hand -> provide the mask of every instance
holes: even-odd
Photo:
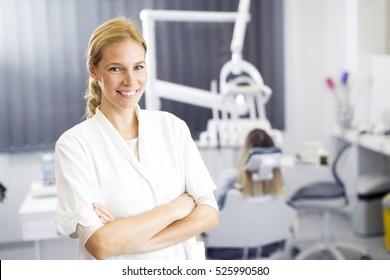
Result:
[[[176,215],[177,220],[179,220],[185,217],[191,213],[195,206],[195,202],[193,198],[193,197],[186,193],[184,193],[177,198],[171,202],[169,203],[172,208],[174,215]]]
[[[111,222],[115,220],[112,214],[101,204],[97,202],[95,202],[91,205],[93,205],[95,213],[96,213],[103,224],[105,224]]]

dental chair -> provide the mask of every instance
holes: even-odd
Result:
[[[248,259],[250,250],[256,249],[256,259],[262,259],[262,248],[266,245],[275,243],[287,240],[292,234],[292,228],[297,216],[296,211],[286,203],[284,199],[268,195],[256,197],[244,197],[241,191],[237,189],[233,189],[227,192],[224,208],[220,211],[219,224],[217,227],[210,230],[205,234],[205,243],[207,249],[238,248],[243,249],[242,259]],[[263,180],[267,181],[273,179],[273,169],[280,167],[280,158],[281,154],[279,149],[275,148],[266,149],[262,148],[255,148],[250,150],[245,169],[252,173],[252,178],[257,181]],[[274,259],[278,254],[278,249],[269,256]],[[283,252],[285,245],[279,248],[279,254]]]
[[[326,252],[335,259],[346,259],[346,256],[341,251],[346,249],[354,252],[360,254],[361,259],[370,259],[367,250],[363,247],[353,243],[333,241],[330,235],[331,223],[330,223],[332,214],[340,210],[348,205],[348,199],[344,185],[337,171],[338,165],[343,154],[347,151],[351,144],[345,144],[338,152],[332,164],[332,173],[335,181],[325,182],[316,182],[299,188],[297,192],[290,197],[290,204],[298,210],[303,210],[307,211],[313,210],[320,211],[322,218],[322,224],[321,239],[306,248],[302,250],[296,245],[292,245],[292,254],[295,259],[306,259],[315,256],[316,253]]]

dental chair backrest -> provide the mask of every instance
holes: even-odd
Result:
[[[244,167],[246,171],[252,172],[252,181],[268,181],[273,179],[273,173],[274,169],[279,168],[281,159],[281,150],[276,147],[264,148],[256,147],[249,150],[249,155]]]
[[[244,197],[243,193],[237,189],[231,189],[226,195],[225,205],[220,212],[219,221],[219,225],[206,233],[206,246],[210,248],[238,248],[242,247],[246,248],[262,246],[290,238],[293,233],[292,229],[297,217],[296,210],[289,206],[283,198],[275,196],[269,195],[249,197]],[[271,180],[273,177],[273,169],[280,167],[281,150],[275,147],[269,148],[250,148],[248,158],[244,168],[253,173],[254,180]]]

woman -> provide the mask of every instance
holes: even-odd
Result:
[[[248,171],[244,168],[246,162],[251,148],[264,148],[264,152],[269,153],[277,150],[271,137],[262,129],[253,129],[248,134],[245,140],[244,146],[242,147],[239,160],[238,169],[230,169],[226,170],[221,174],[219,187],[216,193],[216,196],[219,208],[222,209],[224,205],[226,194],[230,189],[236,188],[242,191],[242,192],[245,197],[252,196],[257,196],[270,194],[271,195],[283,197],[284,195],[281,172],[279,168],[274,169],[273,179],[270,181],[252,181],[252,173]]]
[[[272,181],[253,181],[251,172],[245,170],[245,164],[248,158],[250,149],[253,148],[262,148],[264,153],[270,153],[280,151],[274,145],[272,138],[262,129],[253,129],[248,133],[241,151],[238,167],[238,169],[229,169],[224,171],[221,175],[220,184],[216,193],[217,202],[220,209],[221,210],[224,206],[226,195],[231,189],[237,189],[241,191],[245,197],[267,195],[271,195],[281,197],[285,196],[284,195],[280,168],[274,169]],[[242,259],[243,255],[243,249],[231,248],[207,248],[207,256],[212,259]],[[282,246],[284,246],[284,242],[278,242],[276,243],[263,246],[262,251],[262,256],[265,258]],[[257,248],[251,248],[249,251],[249,257],[255,256]]]
[[[100,25],[92,35],[88,47],[87,67],[90,75],[89,88],[86,94],[87,104],[87,119],[64,133],[56,143],[55,159],[58,194],[57,221],[60,232],[80,239],[79,246],[79,259],[190,259],[197,253],[195,236],[215,226],[218,221],[218,212],[213,192],[215,186],[190,135],[189,129],[184,122],[171,114],[165,112],[141,110],[138,103],[143,94],[147,80],[147,72],[145,63],[146,43],[134,23],[124,18],[116,18]],[[109,219],[104,213],[106,208],[111,212]]]

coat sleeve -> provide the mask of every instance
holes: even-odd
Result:
[[[55,149],[55,165],[57,192],[57,226],[60,233],[64,235],[70,235],[73,237],[78,237],[75,234],[77,225],[90,226],[94,226],[96,230],[103,225],[96,214],[93,209],[92,203],[98,201],[102,201],[102,196],[98,184],[96,175],[91,163],[88,159],[86,153],[79,142],[75,138],[70,135],[65,135],[57,141]]]
[[[206,204],[218,210],[217,204],[214,196],[213,191],[217,188],[207,169],[196,146],[196,145],[191,136],[188,126],[182,121],[181,136],[182,146],[182,151],[185,174],[186,192],[192,196],[193,196],[197,204]]]

